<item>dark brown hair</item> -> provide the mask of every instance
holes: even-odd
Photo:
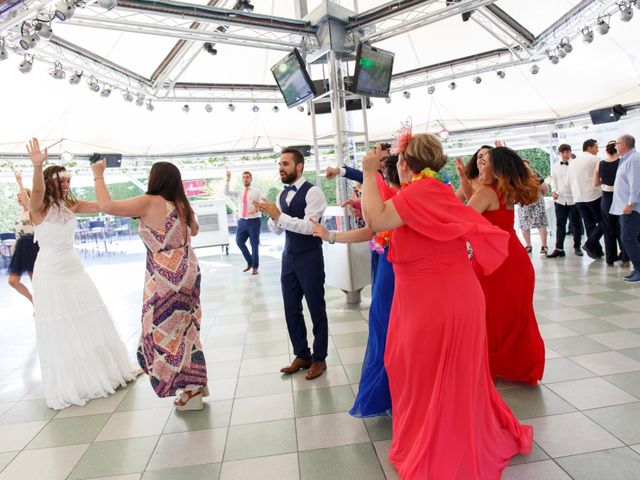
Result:
[[[301,163],[304,165],[305,162],[303,153],[299,150],[294,148],[287,147],[289,148],[286,148],[281,151],[281,155],[287,154],[291,154],[293,155],[294,163],[296,166]]]
[[[529,205],[537,202],[540,196],[539,183],[534,172],[530,169],[514,150],[506,147],[498,147],[490,150],[491,163],[499,195],[506,204],[511,205],[518,203],[522,205]]]
[[[42,211],[46,213],[53,204],[60,208],[61,201],[68,207],[72,207],[76,205],[77,201],[71,192],[70,188],[63,195],[60,175],[66,171],[65,166],[55,165],[50,165],[43,170],[43,175],[45,186],[45,192],[43,200]]]
[[[591,148],[597,145],[597,140],[593,139],[589,139],[583,142],[583,153],[585,150],[586,152],[588,148]]]
[[[252,179],[252,173],[249,171],[245,171],[241,173],[243,174],[241,175],[249,175]]]
[[[617,153],[616,142],[615,140],[611,140],[606,146],[605,149],[607,154],[611,155],[615,155]]]
[[[559,145],[558,150],[558,152],[562,152],[567,151],[571,152],[571,146],[565,143],[566,144],[563,144]]]
[[[437,172],[447,163],[447,157],[443,151],[442,145],[439,139],[434,134],[416,134],[409,142],[405,151],[401,153],[402,159],[406,162],[413,173],[419,173],[427,167]]]
[[[389,155],[384,159],[385,169],[385,174],[387,181],[387,183],[393,186],[399,187],[401,183],[397,169],[398,155]]]
[[[151,195],[157,195],[174,204],[179,216],[180,220],[185,222],[187,226],[192,227],[194,220],[194,213],[188,200],[185,193],[180,171],[174,164],[167,162],[158,162],[153,164],[149,174],[147,191],[146,194]]]
[[[485,149],[490,151],[493,147],[486,145],[482,145],[472,156],[470,160],[465,167],[465,173],[468,179],[476,179],[479,175],[479,170],[477,165],[478,157],[480,150]]]

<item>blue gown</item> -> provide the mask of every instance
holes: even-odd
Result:
[[[349,413],[356,417],[365,417],[391,415],[391,400],[388,379],[384,364],[384,355],[390,314],[394,291],[395,279],[392,264],[387,261],[387,248],[382,255],[372,251],[372,254],[378,258],[375,280],[373,284],[372,299],[369,314],[369,333],[366,351],[363,363],[359,388],[354,405]]]

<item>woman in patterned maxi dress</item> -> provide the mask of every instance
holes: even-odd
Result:
[[[140,235],[147,248],[146,270],[142,314],[142,330],[138,352],[138,360],[142,368],[149,376],[152,387],[159,397],[177,396],[174,405],[181,410],[196,410],[202,408],[202,397],[208,395],[206,365],[200,339],[200,271],[196,257],[190,243],[190,236],[197,234],[198,226],[193,212],[184,192],[180,172],[173,164],[166,162],[155,163],[150,171],[147,194],[123,201],[111,201],[103,178],[105,170],[104,162],[100,161],[92,165],[96,182],[96,197],[102,210],[112,215],[141,217]]]

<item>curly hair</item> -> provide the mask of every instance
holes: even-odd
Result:
[[[63,173],[68,172],[64,166],[56,165],[50,165],[44,169],[43,174],[45,186],[45,194],[44,194],[42,210],[44,212],[48,211],[53,204],[59,207],[62,202],[68,207],[76,206],[77,202],[70,189],[63,193],[60,177]]]
[[[497,147],[490,150],[489,154],[498,193],[505,203],[511,205],[515,204],[528,205],[537,202],[540,196],[539,183],[534,172],[530,169],[514,150],[506,147]]]
[[[439,139],[434,134],[416,134],[411,139],[408,144],[406,149],[399,156],[406,162],[413,173],[419,173],[427,167],[437,172],[443,168],[448,159],[444,153],[442,145]]]

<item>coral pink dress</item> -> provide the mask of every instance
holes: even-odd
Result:
[[[494,225],[509,233],[509,255],[499,268],[489,275],[484,275],[474,260],[474,265],[484,292],[487,306],[487,321],[489,356],[489,362],[492,376],[512,381],[518,381],[536,385],[543,375],[545,362],[545,349],[543,340],[540,334],[533,307],[533,299],[535,280],[535,274],[530,258],[518,238],[514,229],[514,211],[507,208],[500,198],[499,210],[483,212],[483,216]]]
[[[396,281],[385,354],[385,366],[388,374],[393,408],[393,438],[389,457],[402,479],[429,480],[497,480],[513,455],[531,451],[533,427],[520,424],[496,391],[488,367],[484,295],[468,257],[466,241],[471,242],[482,268],[488,273],[496,269],[507,255],[508,235],[488,222],[472,209],[461,204],[450,187],[434,179],[414,181],[391,200],[405,225],[394,230],[388,258],[393,264]]]

